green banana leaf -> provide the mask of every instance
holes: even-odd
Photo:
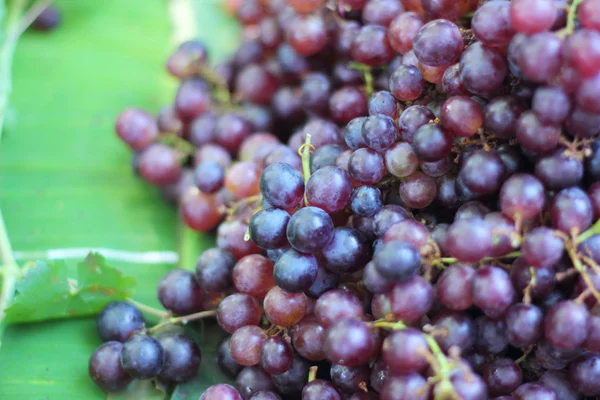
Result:
[[[176,82],[165,73],[163,62],[179,41],[195,36],[207,38],[212,60],[217,60],[232,51],[238,39],[236,24],[226,16],[216,0],[57,0],[56,4],[63,14],[62,26],[50,33],[26,32],[18,43],[13,66],[13,89],[0,146],[0,204],[13,248],[21,263],[44,256],[49,249],[107,248],[129,251],[178,251],[177,211],[160,199],[159,191],[136,179],[130,167],[131,155],[115,136],[113,126],[116,115],[125,107],[138,106],[154,112],[173,99]],[[0,400],[61,399],[103,399],[107,396],[90,381],[87,370],[88,357],[100,343],[93,317],[8,326],[0,350]],[[214,348],[222,333],[208,322],[201,333],[203,348],[203,369],[196,381],[176,389],[173,394],[166,394],[145,383],[132,386],[129,391],[109,398],[153,399],[171,398],[197,398],[204,388],[225,378],[217,371]],[[113,265],[137,279],[136,300],[158,307],[155,284],[174,264],[140,264],[110,261]],[[192,237],[197,251],[211,244],[214,239]],[[187,256],[184,267],[193,268]]]

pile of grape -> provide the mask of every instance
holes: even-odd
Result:
[[[216,231],[218,246],[201,253],[194,273],[172,271],[159,285],[159,300],[177,316],[203,310],[205,296],[221,299],[215,314],[220,327],[232,335],[218,347],[218,365],[236,380],[235,387],[222,383],[208,388],[200,399],[407,400],[432,399],[572,400],[600,394],[600,222],[600,82],[600,0],[245,0],[228,2],[244,28],[244,40],[232,57],[210,69],[205,47],[197,41],[186,42],[166,61],[169,73],[182,81],[173,104],[161,110],[157,118],[139,109],[125,109],[116,122],[117,135],[134,151],[133,169],[145,180],[160,187],[167,198],[177,204],[184,222],[196,231]],[[132,377],[184,381],[197,367],[197,348],[182,336],[163,342],[135,333],[137,327],[103,345],[93,357],[112,357],[114,379],[100,380],[106,389],[121,387]],[[139,320],[134,308],[107,310],[109,323],[117,313],[131,313],[126,323]],[[169,357],[188,367],[172,374],[163,361]]]

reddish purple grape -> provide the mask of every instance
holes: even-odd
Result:
[[[375,25],[366,25],[362,27],[352,43],[351,54],[353,59],[363,64],[373,67],[381,66],[391,61],[395,55],[394,50],[390,44],[387,34],[387,30],[381,26]]]
[[[515,30],[527,34],[532,34],[548,30],[554,23],[557,13],[555,6],[552,1],[544,0],[517,0],[510,3],[510,17]]]
[[[419,69],[413,66],[407,65],[401,65],[391,74],[389,82],[390,91],[395,98],[401,101],[411,101],[420,97],[424,87],[423,77]]]
[[[158,135],[158,127],[156,122],[152,116],[141,109],[133,108],[128,108],[120,113],[115,124],[115,129],[119,137],[134,151],[141,151],[153,142]]]
[[[462,36],[457,26],[448,20],[438,19],[427,23],[421,27],[415,36],[413,42],[413,49],[419,61],[427,65],[434,66],[441,66],[451,64],[457,60],[462,52],[464,47]]]

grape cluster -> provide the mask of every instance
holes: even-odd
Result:
[[[217,246],[199,255],[194,278],[179,288],[198,287],[198,298],[215,298],[218,325],[231,335],[218,346],[218,365],[235,380],[235,387],[224,383],[207,388],[200,399],[406,400],[435,399],[569,400],[600,395],[600,158],[600,2],[596,0],[243,0],[226,2],[244,28],[244,41],[230,58],[210,69],[205,46],[195,40],[182,44],[166,62],[169,73],[182,81],[172,104],[162,109],[157,118],[140,109],[127,109],[117,118],[116,133],[134,151],[133,169],[178,206],[184,222],[199,232],[216,232]],[[189,302],[161,302],[178,315],[196,311]],[[118,342],[109,342],[113,352],[122,351]],[[150,340],[133,336],[137,347]]]

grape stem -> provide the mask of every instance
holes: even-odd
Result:
[[[305,143],[299,148],[298,152],[302,159],[302,168],[305,186],[306,186],[311,174],[310,165],[310,155],[315,149],[313,145],[311,145],[311,135],[309,132],[306,136]],[[305,192],[304,199],[305,205],[309,205],[306,196]]]
[[[16,0],[10,3],[12,6],[8,9],[6,22],[5,26],[6,30],[0,49],[0,139],[2,135],[7,106],[9,97],[12,90],[12,83],[11,79],[12,71],[12,62],[16,46],[19,38],[22,34],[41,13],[48,7],[52,0],[38,0],[26,13],[25,11],[28,0]]]
[[[488,261],[501,259],[508,258],[517,258],[521,256],[521,252],[519,251],[514,251],[516,252],[512,252],[500,257],[486,257],[481,260],[484,261]],[[458,262],[458,259],[451,257],[443,257],[439,259],[442,263],[449,264],[453,264]]]
[[[592,236],[598,234],[600,234],[600,220],[598,220],[593,226],[576,237],[575,242],[577,244],[579,244],[590,238]]]
[[[567,252],[570,257],[574,267],[579,273],[583,279],[587,287],[595,298],[600,304],[600,293],[595,287],[590,277],[578,256],[575,246],[567,246]]]
[[[127,303],[128,302],[133,305],[141,311],[146,314],[157,317],[161,319],[164,319],[170,317],[170,313],[144,304],[139,302],[132,299],[127,299]]]
[[[309,370],[308,379],[308,383],[309,383],[315,380],[318,370],[318,366],[311,366]]]
[[[12,248],[2,214],[0,209],[0,259],[2,262],[2,266],[0,269],[2,272],[2,287],[0,291],[0,344],[1,346],[4,327],[3,320],[5,315],[5,311],[10,305],[15,293],[15,289],[19,273],[19,268],[14,258]]]
[[[355,62],[350,62],[349,67],[358,71],[362,72],[365,82],[365,96],[369,97],[374,93],[373,85],[373,76],[371,67],[367,65],[361,63]]]
[[[424,337],[427,342],[433,356],[431,365],[437,375],[432,379],[439,383],[442,390],[436,395],[436,399],[445,399],[449,397],[457,399],[459,398],[454,389],[450,381],[451,365],[434,337],[430,334],[423,332]],[[391,322],[384,319],[372,322],[371,325],[378,328],[394,330],[402,330],[409,327],[404,322],[400,321]]]
[[[180,324],[178,323],[184,324],[184,325],[192,321],[211,317],[216,316],[217,310],[208,310],[204,311],[195,313],[183,316],[170,318],[156,325],[148,330],[149,333],[153,333],[168,325]]]
[[[575,22],[577,10],[578,7],[582,1],[583,0],[573,0],[568,9],[567,22],[567,24],[564,30],[564,35],[568,35],[572,34],[575,28]]]

